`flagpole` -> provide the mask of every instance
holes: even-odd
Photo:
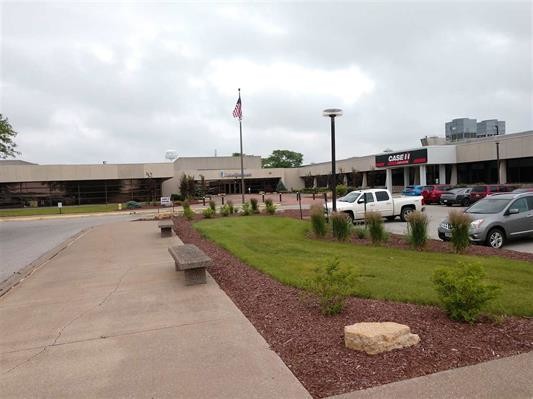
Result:
[[[239,118],[240,141],[240,154],[241,176],[241,186],[242,202],[244,205],[245,201],[245,189],[244,178],[243,157],[243,151],[242,130],[242,103],[240,93],[240,88],[238,89],[239,95],[239,99],[241,106],[241,115]]]

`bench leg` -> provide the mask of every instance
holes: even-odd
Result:
[[[184,270],[185,282],[186,286],[187,285],[206,284],[206,269],[204,268],[197,268],[195,269],[190,269]]]
[[[172,228],[161,228],[161,237],[168,237],[172,236]]]

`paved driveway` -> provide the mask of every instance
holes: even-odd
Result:
[[[71,217],[50,219],[11,221],[0,221],[0,252],[1,256],[0,269],[0,283],[47,252],[82,230],[92,226],[113,222],[132,219],[137,216],[130,215],[110,216],[103,216]]]

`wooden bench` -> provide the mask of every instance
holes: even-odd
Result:
[[[176,271],[184,271],[185,281],[186,285],[205,284],[206,282],[206,268],[212,265],[211,257],[210,259],[206,254],[193,244],[183,244],[185,245],[180,245],[169,247],[168,250],[175,262]]]
[[[172,220],[161,220],[158,224],[159,229],[160,227],[161,233],[161,237],[167,237],[172,236],[172,232],[173,224]]]

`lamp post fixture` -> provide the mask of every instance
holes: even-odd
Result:
[[[332,157],[331,155],[332,161],[332,211],[336,213],[336,176],[335,153],[335,117],[344,115],[341,109],[331,108],[333,109],[325,109],[322,116],[330,118],[331,126],[331,151]]]

